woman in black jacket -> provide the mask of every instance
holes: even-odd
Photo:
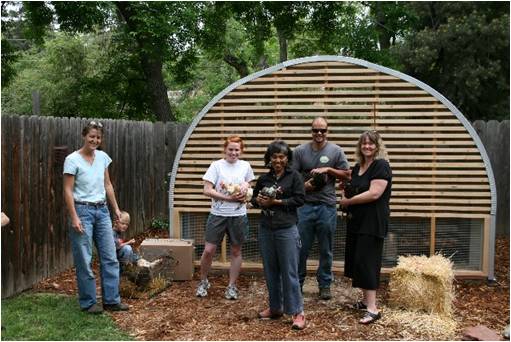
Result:
[[[298,275],[298,261],[301,242],[297,226],[297,208],[303,204],[305,193],[303,180],[300,174],[288,166],[292,160],[292,152],[286,143],[282,141],[274,141],[269,145],[265,154],[265,164],[270,168],[269,172],[259,178],[255,187],[252,203],[255,207],[262,209],[259,233],[259,243],[269,297],[269,307],[258,314],[260,319],[274,319],[279,318],[285,313],[292,316],[293,320],[292,328],[300,330],[305,327],[305,319],[303,309],[303,302]]]

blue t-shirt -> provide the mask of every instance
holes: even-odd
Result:
[[[67,156],[64,163],[64,174],[69,174],[75,176],[73,195],[74,200],[77,201],[98,202],[106,200],[106,192],[104,184],[104,179],[105,169],[107,169],[112,160],[105,152],[96,149],[94,160],[92,165],[88,162],[76,151]]]

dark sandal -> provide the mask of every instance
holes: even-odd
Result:
[[[380,312],[376,313],[374,313],[367,311],[363,318],[358,322],[361,324],[369,324],[374,322],[381,318],[381,314]]]
[[[358,310],[367,310],[367,306],[361,301],[357,301],[356,303],[350,304],[347,306],[351,309]]]

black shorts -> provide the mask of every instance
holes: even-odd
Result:
[[[209,214],[206,224],[205,240],[209,243],[219,245],[223,239],[226,233],[228,234],[230,245],[241,245],[245,240],[245,238],[248,233],[248,218],[246,215],[240,216],[232,216],[226,217]]]

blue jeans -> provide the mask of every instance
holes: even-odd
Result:
[[[264,271],[269,297],[269,304],[272,312],[283,312],[290,315],[294,315],[303,312],[303,301],[298,276],[298,262],[299,252],[301,245],[300,237],[296,226],[284,229],[272,230],[268,227],[261,224],[259,231],[259,244],[263,262]]]
[[[300,251],[299,266],[299,274],[300,284],[303,285],[306,275],[306,264],[309,253],[316,236],[318,240],[319,250],[319,266],[316,273],[316,276],[319,288],[329,288],[333,279],[332,270],[333,254],[332,250],[333,238],[337,223],[337,211],[335,206],[323,204],[315,205],[306,203],[302,207],[298,208],[298,227],[302,243],[302,247]]]
[[[117,257],[119,262],[122,263],[136,263],[140,258],[140,256],[134,252],[132,247],[129,245],[124,245],[124,246],[117,250]]]
[[[103,304],[115,304],[120,303],[119,286],[119,264],[117,259],[109,210],[107,206],[96,207],[79,204],[75,204],[76,211],[81,221],[84,231],[82,234],[78,233],[71,226],[70,231],[70,237],[72,244],[72,249],[79,293],[79,303],[81,308],[85,309],[93,305],[97,302],[96,297],[96,283],[94,274],[91,266],[92,256],[92,243],[94,242],[98,251],[100,263],[101,286],[102,292]]]

